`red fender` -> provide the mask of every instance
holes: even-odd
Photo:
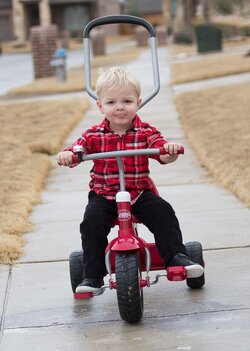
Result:
[[[148,243],[140,237],[132,236],[128,235],[130,236],[125,236],[116,238],[111,241],[108,245],[106,249],[106,254],[109,250],[114,251],[123,251],[136,250],[144,248],[144,247],[149,248]]]

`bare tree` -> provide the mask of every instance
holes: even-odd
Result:
[[[203,12],[203,16],[205,23],[209,23],[210,21],[210,14],[209,1],[207,0],[201,0],[201,3]]]
[[[207,0],[182,0],[182,3],[184,18],[183,18],[186,30],[190,30],[190,27],[194,18],[195,18],[198,6],[201,6],[202,16],[205,23],[208,23],[210,20],[210,16],[209,1]]]

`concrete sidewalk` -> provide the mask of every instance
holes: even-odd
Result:
[[[158,187],[160,194],[170,202],[175,209],[183,231],[184,241],[200,241],[203,245],[206,264],[206,286],[198,291],[192,291],[186,287],[185,283],[171,283],[162,278],[158,284],[144,289],[144,317],[141,323],[134,325],[129,325],[121,321],[117,306],[115,290],[107,291],[102,295],[89,300],[73,300],[70,284],[68,268],[68,258],[71,251],[80,248],[80,238],[78,229],[87,199],[90,163],[85,163],[74,169],[62,168],[55,166],[51,172],[42,196],[43,203],[34,208],[30,219],[36,226],[35,230],[27,235],[26,255],[11,270],[6,266],[0,266],[0,301],[2,306],[1,323],[1,351],[8,351],[64,351],[68,350],[105,351],[113,347],[117,350],[150,350],[245,351],[250,351],[250,301],[249,297],[250,285],[249,275],[250,253],[249,239],[250,211],[230,193],[210,181],[198,164],[179,125],[178,116],[172,100],[172,92],[169,86],[169,59],[165,48],[158,49],[161,78],[161,92],[139,112],[139,115],[160,129],[168,139],[178,141],[185,146],[185,155],[180,157],[177,162],[168,166],[162,166],[155,162],[151,162],[151,175]],[[152,80],[149,53],[145,52],[136,60],[125,66],[141,79],[144,95],[150,88]],[[85,128],[101,120],[94,103],[91,109],[66,141],[66,146],[77,138]],[[140,232],[146,240],[152,241],[152,235],[141,225]],[[154,271],[149,275],[154,278]]]

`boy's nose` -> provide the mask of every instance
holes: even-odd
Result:
[[[125,106],[121,103],[117,103],[116,108],[117,109],[123,109],[124,107]]]

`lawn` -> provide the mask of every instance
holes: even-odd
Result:
[[[4,156],[1,163],[0,176],[0,263],[12,263],[22,255],[22,247],[24,240],[22,235],[32,228],[29,218],[29,214],[34,204],[38,203],[40,199],[39,195],[51,165],[49,156],[59,151],[66,136],[73,127],[80,121],[88,107],[88,102],[82,99],[74,100],[29,103],[8,105],[0,105],[0,122],[1,126],[0,133],[2,153]]]
[[[213,180],[231,191],[245,204],[250,208],[250,163],[249,159],[250,147],[250,82],[247,83],[228,85],[210,89],[180,94],[175,96],[175,100],[176,104],[184,131],[199,159],[202,166],[206,168]],[[193,60],[187,60],[183,62],[173,63],[171,67],[172,84],[178,83],[182,83],[223,76],[229,76],[233,74],[250,72],[250,57],[242,54],[237,54],[227,55],[223,53],[199,55]],[[234,49],[238,46],[235,44]]]
[[[201,165],[205,167],[214,181],[234,193],[246,206],[250,207],[250,111],[250,81],[248,83],[226,86],[204,90],[196,92],[184,93],[176,96],[175,99],[180,118],[184,131],[200,161]]]
[[[197,60],[188,61],[184,62],[176,62],[171,65],[171,84],[177,84],[200,80],[207,79],[224,76],[228,76],[234,74],[246,73],[250,72],[250,56],[246,56],[242,54],[231,55],[207,54],[206,56],[202,56]]]

